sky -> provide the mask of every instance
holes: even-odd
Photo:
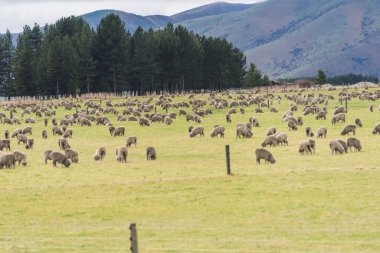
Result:
[[[114,9],[141,15],[153,15],[157,14],[164,15],[171,15],[196,7],[206,4],[218,1],[219,0],[130,0],[0,0],[0,33],[4,33],[8,28],[12,33],[21,32],[24,25],[32,26],[36,23],[43,25],[47,23],[53,23],[60,18],[72,15],[81,15],[90,12],[102,9]],[[253,3],[262,1],[264,0],[226,0],[226,2],[235,3]]]

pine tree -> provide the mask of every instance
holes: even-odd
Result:
[[[5,35],[0,35],[0,95],[3,96],[9,96],[13,95],[13,86],[12,88],[13,78],[12,63],[14,55],[14,47],[12,43],[12,36],[9,30],[7,30]]]
[[[322,69],[319,69],[318,72],[316,79],[316,83],[319,84],[325,84],[327,82],[327,78],[326,75]]]

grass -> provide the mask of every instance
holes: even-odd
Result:
[[[25,150],[12,139],[12,149],[26,151],[29,162],[28,167],[18,167],[14,170],[0,170],[0,252],[129,252],[129,223],[137,222],[140,252],[378,252],[380,248],[380,193],[378,189],[380,181],[378,136],[371,135],[372,127],[380,121],[379,112],[368,113],[371,102],[354,99],[350,101],[346,124],[353,123],[355,118],[360,117],[364,126],[358,129],[356,136],[362,143],[364,151],[332,156],[328,146],[329,139],[347,139],[339,134],[344,125],[331,126],[329,120],[316,121],[313,116],[303,116],[305,124],[298,131],[289,132],[285,123],[281,121],[282,114],[289,108],[290,102],[282,100],[277,114],[267,112],[257,115],[262,127],[253,129],[254,135],[252,139],[235,139],[235,127],[238,122],[247,122],[249,117],[255,115],[253,107],[246,108],[246,115],[232,115],[233,123],[227,125],[223,119],[227,109],[219,111],[213,110],[214,114],[203,119],[202,125],[206,130],[206,137],[190,139],[187,134],[187,128],[190,124],[182,117],[177,118],[171,126],[155,124],[147,128],[140,127],[134,122],[116,122],[116,116],[107,115],[116,126],[125,125],[127,137],[110,137],[106,126],[83,127],[73,126],[74,136],[68,143],[80,153],[79,162],[68,169],[52,167],[51,163],[45,165],[42,154],[45,149],[58,149],[57,141],[59,137],[53,136],[48,126],[49,139],[44,140],[39,136],[44,124],[40,118],[33,128],[33,137],[36,143],[34,150]],[[289,146],[268,148],[278,161],[275,165],[264,164],[256,165],[254,150],[259,147],[268,126],[275,126],[289,135]],[[312,156],[300,156],[297,152],[297,143],[305,138],[304,126],[311,126],[314,131],[321,126],[328,126],[328,138],[317,140],[317,153]],[[114,148],[125,145],[125,138],[133,135],[138,136],[138,145],[129,149],[128,164],[118,164],[114,158]],[[215,123],[226,127],[226,138],[211,139],[208,135]],[[226,144],[230,145],[233,176],[226,176],[224,149]],[[100,145],[106,146],[108,153],[104,162],[96,162],[91,159],[93,154]],[[155,161],[146,161],[144,149],[148,146],[155,146],[159,158]],[[340,105],[336,99],[328,105],[330,117],[335,106]],[[72,112],[59,109],[57,118]],[[19,126],[1,126],[11,131]],[[15,115],[21,118],[20,111]],[[296,117],[303,113],[298,111]]]

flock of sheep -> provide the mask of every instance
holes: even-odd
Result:
[[[294,113],[301,107],[304,116],[314,115],[315,120],[326,120],[328,113],[327,106],[330,100],[335,99],[332,95],[296,92],[288,95],[292,91],[287,90],[283,96],[268,93],[264,94],[249,92],[234,93],[230,92],[208,94],[207,99],[197,99],[194,94],[188,96],[186,102],[173,102],[178,95],[166,95],[150,97],[130,98],[115,101],[96,99],[90,99],[86,100],[78,99],[50,101],[8,103],[3,105],[4,113],[0,113],[0,119],[4,126],[13,124],[21,126],[21,120],[15,114],[20,111],[25,124],[35,124],[37,120],[27,115],[34,114],[36,118],[43,118],[44,128],[41,133],[42,138],[48,138],[48,128],[51,124],[51,132],[53,136],[61,136],[58,140],[59,152],[52,149],[45,150],[43,155],[45,163],[51,160],[54,167],[60,164],[65,167],[69,167],[73,163],[79,163],[79,153],[71,148],[68,140],[73,137],[73,129],[68,127],[75,125],[87,127],[94,125],[108,127],[108,131],[111,136],[125,136],[125,126],[115,127],[106,115],[117,115],[116,122],[137,122],[142,127],[148,127],[160,123],[170,125],[177,119],[177,113],[168,111],[178,110],[178,117],[184,116],[185,121],[201,124],[204,118],[213,113],[213,110],[220,110],[229,108],[225,116],[226,123],[230,125],[234,114],[245,114],[245,107],[254,106],[256,114],[264,113],[262,109],[266,108],[273,113],[279,112],[274,106],[275,103],[281,104],[282,99],[289,100],[290,108],[282,116],[282,120],[286,123],[289,131],[297,131],[299,127],[304,125],[302,117],[295,117]],[[16,163],[26,166],[27,161],[26,153],[19,151],[10,152],[11,148],[11,139],[16,139],[18,144],[23,144],[26,149],[33,149],[34,142],[32,125],[16,129],[10,134],[9,130],[4,129],[4,139],[0,140],[0,168],[15,168]],[[261,159],[268,163],[277,163],[273,154],[265,148],[269,146],[288,145],[288,135],[277,131],[276,127],[269,127],[260,148],[255,150],[256,160],[259,165]],[[316,141],[311,137],[326,138],[328,129],[324,127],[317,129],[315,135],[311,127],[305,127],[305,134],[308,139],[299,142],[297,151],[301,154],[314,154],[316,147]],[[361,141],[354,137],[350,137],[346,140],[332,140],[328,143],[332,154],[346,154],[349,150],[362,151]],[[250,138],[254,135],[252,129],[260,126],[258,117],[251,117],[247,123],[237,123],[236,128],[236,138]],[[360,92],[353,92],[343,89],[339,94],[339,100],[343,101],[355,98],[373,101],[380,97],[380,92],[371,93],[367,90]],[[129,136],[123,146],[116,148],[115,155],[117,162],[126,163],[128,156],[128,148],[137,145],[137,136]],[[332,111],[331,125],[345,123],[347,112],[343,106],[339,106]],[[362,127],[362,122],[358,117],[353,124],[346,125],[342,128],[341,135],[355,135],[357,127]],[[188,137],[193,138],[197,136],[204,137],[205,130],[203,126],[188,127]],[[220,125],[214,125],[209,137],[224,137],[226,128]],[[93,160],[100,161],[104,159],[107,153],[106,147],[98,147],[93,156]],[[146,160],[156,160],[157,157],[155,147],[146,147]],[[70,112],[59,120],[55,119],[56,111],[61,108]],[[373,128],[372,134],[380,134],[380,123]],[[162,114],[156,113],[156,107],[160,107],[168,113]],[[9,153],[3,152],[4,148]],[[186,98],[182,95],[182,101]],[[373,111],[372,105],[369,111]]]

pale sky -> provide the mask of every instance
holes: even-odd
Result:
[[[0,0],[0,33],[4,33],[7,28],[13,33],[20,32],[25,24],[32,26],[35,22],[43,26],[46,23],[53,23],[60,18],[72,15],[81,15],[90,12],[102,9],[115,9],[144,16],[157,14],[164,15],[171,15],[202,5],[218,1],[219,0],[142,0],[57,0]],[[235,3],[251,3],[260,2],[264,0],[226,0],[226,2]]]

